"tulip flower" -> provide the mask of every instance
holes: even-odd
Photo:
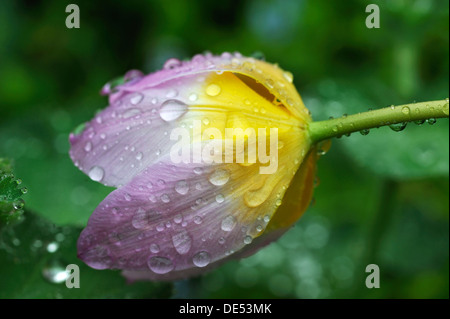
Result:
[[[175,280],[200,274],[221,264],[229,259],[247,256],[280,237],[298,220],[308,206],[312,196],[319,142],[334,136],[379,125],[345,121],[330,125],[313,122],[293,84],[293,75],[275,65],[237,54],[224,53],[220,57],[209,54],[195,56],[191,61],[168,60],[162,70],[145,76],[139,71],[129,71],[120,85],[106,84],[101,93],[109,95],[109,106],[99,113],[78,132],[70,135],[70,155],[75,165],[93,180],[116,188],[96,208],[78,241],[78,256],[94,269],[121,269],[128,280]],[[399,122],[404,120],[405,112],[395,109]]]

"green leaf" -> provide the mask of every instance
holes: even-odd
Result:
[[[80,230],[73,227],[58,227],[44,219],[27,212],[25,220],[21,223],[0,233],[0,265],[2,265],[2,272],[0,298],[169,298],[172,293],[172,285],[167,283],[142,282],[130,284],[120,275],[120,271],[106,270],[95,270],[90,268],[77,258],[76,251],[76,243]],[[80,272],[80,288],[67,288],[65,284],[66,273],[65,269],[68,264],[75,264],[79,266]]]
[[[21,180],[16,178],[12,173],[12,163],[9,159],[0,158],[0,226],[7,225],[14,221],[18,221],[23,213],[24,200],[20,197],[28,191],[25,187],[19,187]]]

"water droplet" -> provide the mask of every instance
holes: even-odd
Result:
[[[182,65],[181,61],[175,58],[169,58],[164,64],[163,69],[169,70],[174,69]]]
[[[158,99],[156,98],[152,98],[151,101],[152,104],[155,105],[158,103]],[[155,110],[154,108],[152,111],[152,113],[154,109]]]
[[[217,169],[210,175],[209,180],[213,185],[219,186],[223,185],[227,183],[230,177],[230,175],[229,171],[222,169]]]
[[[49,253],[53,253],[56,252],[59,248],[59,244],[56,242],[52,242],[48,244],[46,248]]]
[[[199,216],[195,216],[194,219],[194,223],[199,225],[200,224],[202,223],[202,218]]]
[[[197,168],[193,168],[195,169],[193,170],[195,174],[199,175],[202,174],[203,170],[203,169],[199,167],[195,167]]]
[[[150,245],[150,251],[153,253],[159,253],[160,249],[158,245],[154,243]]]
[[[158,274],[164,274],[169,272],[173,270],[174,269],[174,265],[172,261],[165,257],[156,256],[149,258],[147,262],[149,269]]]
[[[170,202],[170,198],[168,194],[163,194],[160,198],[162,202],[166,203]]]
[[[161,106],[160,113],[160,117],[165,121],[172,121],[177,119],[186,113],[187,109],[187,105],[184,103],[180,101],[176,100],[166,100]]]
[[[171,89],[166,93],[166,97],[168,98],[172,98],[176,97],[178,93],[177,90],[173,89]]]
[[[89,141],[85,144],[84,149],[86,152],[90,152],[92,149],[92,143]]]
[[[25,204],[24,200],[20,198],[19,199],[13,202],[13,205],[14,209],[18,210],[23,208]]]
[[[130,103],[134,105],[136,105],[140,103],[143,99],[144,96],[140,93],[134,93],[131,97],[130,99]]]
[[[51,283],[59,284],[64,282],[69,278],[70,274],[66,270],[64,266],[59,263],[55,262],[51,262],[50,264],[43,268],[42,273],[43,277],[48,281]]]
[[[397,132],[403,131],[406,127],[407,126],[407,122],[399,122],[401,123],[397,123],[389,125],[389,128],[394,131]]]
[[[221,224],[221,229],[228,232],[233,230],[237,223],[235,217],[231,215],[230,215],[223,219],[223,220]]]
[[[266,86],[270,88],[273,88],[274,86],[274,81],[271,79],[267,79],[265,82]]]
[[[124,197],[126,201],[131,201],[131,199],[132,199],[130,194],[126,193],[125,192]]]
[[[244,242],[245,244],[249,244],[252,242],[253,238],[250,236],[245,236],[244,238]]]
[[[209,253],[205,251],[202,251],[193,256],[193,261],[194,265],[198,267],[203,267],[207,266],[210,262],[211,261],[211,257]]]
[[[101,133],[100,136],[101,139],[106,139],[106,134],[105,133]]]
[[[142,208],[138,208],[132,219],[132,226],[137,229],[142,229],[148,227],[151,223],[153,218],[154,220],[156,213],[156,212],[152,210],[148,211]]]
[[[204,118],[202,121],[204,125],[209,125],[210,122],[208,118]]]
[[[276,206],[281,206],[282,202],[282,200],[281,199],[277,199],[275,203]]]
[[[210,84],[206,89],[206,94],[210,96],[216,96],[220,94],[221,90],[220,86],[216,84]]]
[[[99,166],[93,166],[90,170],[88,174],[88,175],[93,181],[97,181],[98,182],[102,180],[104,176],[104,169]]]
[[[258,225],[256,228],[257,231],[260,232],[264,229],[263,228],[261,225]]]
[[[401,110],[403,114],[408,115],[410,114],[410,108],[407,106],[403,106]]]
[[[437,122],[436,118],[431,118],[427,120],[427,122],[428,124],[433,125]]]
[[[188,98],[190,100],[188,101],[194,102],[198,99],[198,95],[194,93],[193,93],[191,94],[190,94]]]
[[[265,215],[263,219],[265,223],[268,223],[270,220],[270,216],[269,215]]]
[[[186,230],[183,230],[178,233],[172,236],[172,242],[177,252],[181,255],[185,254],[190,250],[192,242],[191,238]]]
[[[287,71],[286,71],[284,72],[283,73],[283,77],[290,83],[294,82],[293,81],[293,74],[291,72]]]
[[[143,157],[143,153],[142,152],[138,152],[136,156],[137,161],[138,160],[141,160]]]
[[[180,224],[182,222],[183,218],[184,217],[180,214],[177,214],[174,218],[174,222],[178,224]]]
[[[225,199],[223,195],[221,194],[217,194],[219,195],[216,195],[215,199],[217,203],[222,203]]]
[[[369,134],[370,132],[370,130],[368,129],[364,129],[360,131],[360,134],[364,136]]]
[[[181,180],[176,183],[175,188],[176,192],[182,195],[183,195],[187,194],[189,190],[189,186],[187,182],[185,180]]]
[[[134,117],[141,114],[141,111],[139,109],[135,108],[129,108],[131,109],[127,109],[122,115],[122,118],[126,119],[129,118]]]

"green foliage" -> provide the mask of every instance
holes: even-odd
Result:
[[[12,165],[11,160],[0,158],[0,226],[6,225],[21,218],[23,212],[24,200],[20,197],[28,191],[25,187],[18,187],[23,182],[19,179],[16,179],[12,172]]]
[[[169,298],[172,293],[172,286],[168,283],[158,283],[142,282],[131,284],[127,284],[125,279],[120,275],[120,271],[100,271],[89,268],[77,258],[76,249],[76,242],[81,229],[72,227],[60,227],[53,224],[40,217],[27,212],[23,222],[0,233],[0,265],[2,265],[2,272],[0,298],[136,298]],[[80,288],[67,288],[65,284],[65,269],[68,264],[75,264],[79,266],[80,272]]]

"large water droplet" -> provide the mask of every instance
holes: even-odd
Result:
[[[407,126],[407,122],[399,122],[401,123],[397,123],[389,125],[389,128],[394,131],[397,132],[403,131],[406,127]]]
[[[187,231],[183,230],[178,233],[172,236],[172,242],[177,252],[182,255],[187,253],[190,249],[191,248],[192,240]]]
[[[176,183],[175,188],[176,192],[182,195],[186,195],[189,190],[189,187],[187,182],[185,180],[181,180]]]
[[[236,225],[236,220],[234,216],[230,215],[223,219],[223,220],[221,224],[221,229],[228,232],[233,230]]]
[[[245,244],[249,244],[252,242],[253,238],[250,236],[245,236],[244,238],[244,242]]]
[[[161,106],[160,113],[160,117],[165,121],[172,121],[177,119],[186,113],[187,109],[187,105],[184,103],[180,101],[176,100],[166,100]]]
[[[205,251],[202,251],[193,256],[193,261],[194,265],[198,267],[203,267],[207,266],[210,262],[211,261],[211,257],[209,253]]]
[[[230,174],[228,170],[222,169],[216,169],[209,177],[209,181],[214,185],[219,186],[223,185],[227,183],[230,177]]]
[[[165,257],[156,256],[148,259],[147,264],[149,268],[149,269],[158,274],[164,274],[169,272],[174,269],[174,265],[172,261],[169,259]]]
[[[211,84],[207,86],[206,90],[206,94],[213,97],[219,95],[221,91],[221,87],[219,85],[215,84]]]
[[[97,181],[98,182],[102,180],[104,176],[104,169],[99,166],[93,166],[90,170],[88,174],[88,175],[93,181]]]

